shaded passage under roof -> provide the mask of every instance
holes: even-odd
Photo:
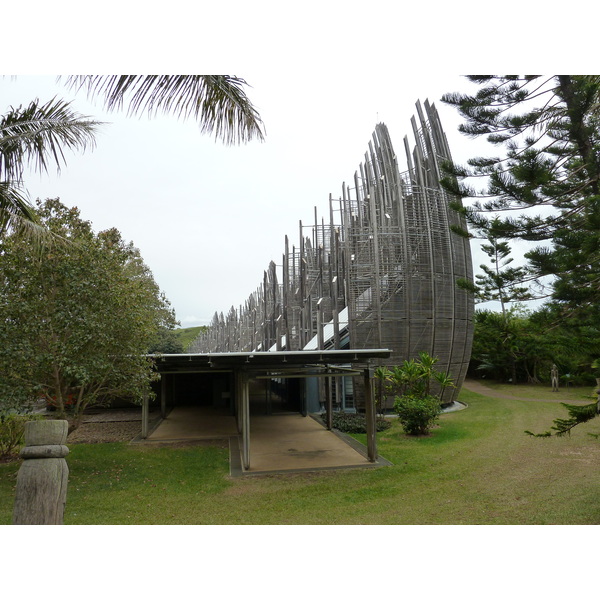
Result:
[[[374,359],[382,359],[389,358],[392,350],[384,349],[351,349],[347,350],[282,351],[270,352],[236,352],[150,355],[155,361],[156,369],[160,372],[208,372],[216,370],[225,370],[242,369],[254,372],[266,372],[274,371],[281,372],[292,369],[298,372],[306,371],[308,373],[317,368],[325,368],[329,366],[342,365],[364,366]]]

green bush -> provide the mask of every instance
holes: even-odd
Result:
[[[24,440],[24,428],[26,422],[39,419],[41,417],[28,414],[8,414],[6,415],[0,415],[0,458],[17,454],[20,447]]]
[[[413,395],[404,395],[400,397],[396,397],[393,408],[405,432],[410,435],[426,435],[437,419],[441,411],[440,402],[438,398],[430,395],[417,396]]]
[[[347,433],[366,433],[366,415],[346,413],[333,413],[332,418],[332,426],[342,432]],[[389,428],[391,424],[388,420],[380,418],[376,419],[376,431],[383,431]]]

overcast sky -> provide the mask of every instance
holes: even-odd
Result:
[[[455,110],[438,101],[444,92],[469,90],[468,82],[459,75],[390,77],[370,85],[358,85],[345,74],[320,72],[284,78],[263,69],[236,74],[248,82],[247,94],[260,113],[266,128],[266,141],[231,147],[200,133],[197,123],[166,116],[133,118],[121,113],[105,113],[101,100],[90,101],[84,91],[73,93],[53,75],[5,77],[0,80],[1,110],[38,99],[44,102],[55,96],[73,100],[74,109],[106,123],[98,135],[95,149],[81,153],[67,153],[67,164],[60,174],[29,174],[25,182],[31,198],[59,197],[65,205],[79,207],[82,217],[91,221],[96,230],[115,227],[137,246],[184,327],[208,324],[214,313],[241,305],[262,281],[263,273],[272,259],[280,266],[286,233],[291,244],[298,245],[300,219],[307,225],[313,223],[315,205],[320,217],[328,214],[328,196],[340,197],[342,182],[351,180],[364,155],[376,123],[386,123],[404,169],[403,135],[408,135],[413,145],[410,121],[417,100],[428,99],[437,106],[455,160],[462,162],[475,153],[474,144],[456,131],[461,119]]]

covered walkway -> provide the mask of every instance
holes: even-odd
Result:
[[[252,463],[249,469],[242,468],[241,438],[237,431],[235,417],[208,407],[183,406],[174,408],[147,438],[148,442],[188,441],[214,439],[228,439],[230,447],[230,474],[233,476],[280,472],[382,466],[389,463],[382,458],[370,462],[366,449],[351,438],[328,430],[317,420],[297,414],[273,415],[251,415],[250,447],[252,451]]]
[[[304,457],[304,463],[296,468],[315,468],[316,456],[331,456],[340,450],[340,445],[335,452],[329,446],[314,448],[309,441],[312,437],[305,432],[290,438],[290,432],[276,427],[273,420],[268,421],[269,427],[263,427],[263,435],[252,435],[255,445],[260,439],[274,438],[269,446],[253,445],[252,463],[251,449],[250,381],[319,378],[324,378],[326,388],[331,389],[331,382],[334,377],[361,376],[364,386],[364,396],[367,436],[367,462],[378,464],[375,421],[375,403],[372,391],[373,366],[371,360],[389,358],[391,352],[386,349],[357,349],[350,350],[283,351],[265,352],[232,352],[208,354],[181,354],[151,355],[155,360],[155,366],[161,377],[160,401],[162,418],[167,421],[168,406],[181,407],[169,401],[169,384],[186,375],[199,375],[206,379],[228,377],[232,383],[228,393],[232,399],[231,410],[236,433],[230,437],[230,442],[240,448],[241,458],[241,469],[245,472],[258,471],[255,461],[261,455],[274,454],[273,447],[288,446],[287,452]],[[149,401],[147,395],[142,405],[142,438],[149,439],[157,435],[164,435],[174,439],[183,431],[192,436],[196,428],[192,418],[176,412],[166,427],[173,427],[175,418],[182,424],[182,430],[165,433],[160,425],[153,433],[149,427]],[[332,432],[332,394],[327,392],[324,399],[326,415],[325,431],[330,437],[338,435]],[[306,438],[308,446],[298,451],[299,441]],[[206,427],[206,436],[215,437],[214,429]],[[231,458],[237,460],[238,451],[231,450]],[[257,424],[260,432],[260,420],[252,419],[252,425]],[[272,470],[279,470],[283,467],[280,461]],[[203,427],[210,424],[210,420],[197,425]],[[206,392],[196,394],[201,399],[206,396]],[[307,461],[309,456],[314,456],[309,467]],[[211,408],[218,409],[217,404],[213,401]],[[233,424],[229,418],[227,428]],[[358,460],[353,456],[353,464]]]

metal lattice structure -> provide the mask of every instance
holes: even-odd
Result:
[[[416,143],[411,151],[407,136],[404,143],[408,169],[401,173],[386,125],[377,124],[363,162],[355,173],[352,186],[342,184],[342,197],[334,200],[330,195],[328,222],[315,216],[315,223],[305,227],[300,221],[300,245],[291,249],[286,235],[281,269],[271,262],[260,286],[239,309],[231,308],[227,315],[215,314],[209,330],[194,342],[189,351],[208,353],[213,352],[359,348],[387,348],[393,351],[387,364],[398,364],[425,351],[439,359],[438,367],[452,376],[457,387],[445,390],[444,404],[454,400],[464,380],[470,356],[473,332],[473,302],[468,293],[455,284],[458,278],[473,280],[469,241],[451,231],[452,225],[466,229],[463,217],[450,207],[451,199],[440,185],[441,164],[452,157],[435,107],[425,101],[423,107],[417,102],[417,117],[410,120]]]

